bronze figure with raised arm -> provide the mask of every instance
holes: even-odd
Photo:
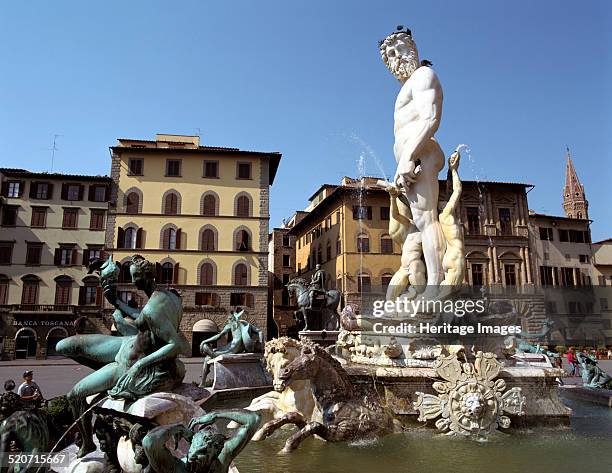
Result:
[[[84,365],[97,370],[79,381],[68,394],[68,399],[82,437],[82,445],[79,452],[79,458],[96,449],[93,439],[91,415],[87,410],[86,397],[107,392],[109,396],[133,401],[151,393],[161,391],[170,391],[181,383],[185,374],[184,364],[176,358],[189,351],[189,345],[178,329],[182,316],[182,306],[180,296],[171,289],[156,289],[154,265],[138,254],[131,258],[130,272],[134,285],[148,296],[148,301],[141,310],[130,307],[117,297],[116,286],[118,267],[110,257],[105,261],[95,261],[90,267],[90,271],[99,270],[105,297],[116,309],[113,315],[120,337],[100,334],[76,335],[63,340],[56,345],[58,352]]]
[[[152,470],[157,473],[227,473],[234,458],[238,455],[251,439],[257,430],[260,422],[260,417],[257,413],[245,410],[230,410],[209,413],[193,419],[187,427],[182,424],[176,424],[157,427],[153,429],[143,438],[142,445]],[[218,420],[232,421],[239,425],[232,437],[227,438],[210,427]],[[187,456],[181,459],[174,456],[167,446],[169,440],[173,440],[176,446],[182,438],[191,443]],[[194,430],[200,425],[199,431]]]

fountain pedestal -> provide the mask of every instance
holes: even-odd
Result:
[[[335,344],[338,338],[340,331],[312,330],[305,331],[300,331],[298,334],[300,341],[309,340],[314,342],[324,347],[330,346]]]

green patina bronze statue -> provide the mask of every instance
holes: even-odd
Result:
[[[594,357],[582,352],[577,352],[576,357],[581,367],[581,376],[583,380],[583,386],[585,387],[605,389],[612,390],[612,377],[605,372],[598,364],[598,360]]]
[[[79,451],[79,458],[97,449],[93,441],[91,413],[87,412],[86,397],[107,392],[110,397],[132,401],[154,392],[171,390],[182,383],[185,372],[184,364],[176,358],[181,354],[189,352],[189,345],[178,329],[182,316],[182,306],[180,296],[173,289],[156,289],[154,265],[138,254],[131,259],[130,272],[133,283],[148,296],[148,302],[140,311],[127,305],[117,297],[116,285],[119,269],[110,256],[106,261],[96,260],[90,266],[90,272],[99,271],[105,297],[116,309],[113,315],[120,337],[100,334],[78,335],[67,338],[57,344],[58,352],[84,365],[97,370],[77,383],[67,395],[82,438],[82,445]]]
[[[203,341],[200,345],[200,352],[204,356],[202,376],[200,387],[204,387],[209,370],[209,361],[218,356],[228,354],[251,353],[262,353],[264,345],[263,333],[253,325],[240,319],[244,311],[230,314],[222,331],[214,336]],[[231,334],[231,342],[223,347],[213,349],[210,344],[217,341],[226,334]]]
[[[257,413],[244,410],[212,412],[200,417],[194,418],[187,427],[182,424],[176,424],[157,427],[148,432],[142,441],[142,447],[152,470],[157,473],[227,473],[233,460],[249,442],[259,427],[260,417]],[[227,438],[211,427],[218,419],[236,422],[240,426],[231,438]],[[167,446],[168,441],[172,440],[176,448],[181,438],[191,443],[187,456],[181,459],[174,456]],[[196,431],[197,426],[204,427]]]

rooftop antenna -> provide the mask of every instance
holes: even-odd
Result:
[[[199,128],[196,128],[197,132],[197,135],[200,139],[201,137],[201,128],[197,127]]]
[[[59,150],[56,145],[56,141],[58,137],[63,136],[60,134],[54,134],[52,150],[51,168],[50,171],[52,174],[54,166],[54,161],[55,153],[58,149]]]

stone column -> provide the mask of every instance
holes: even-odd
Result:
[[[526,276],[526,264],[525,247],[521,248],[519,253],[521,257],[520,266],[521,281],[520,284],[522,285],[526,284],[527,279]]]
[[[487,252],[489,258],[488,263],[488,280],[489,284],[493,284],[495,282],[494,273],[493,256],[492,247],[488,247]]]
[[[493,283],[499,282],[499,263],[497,259],[497,249],[494,245],[492,249],[493,259]]]

